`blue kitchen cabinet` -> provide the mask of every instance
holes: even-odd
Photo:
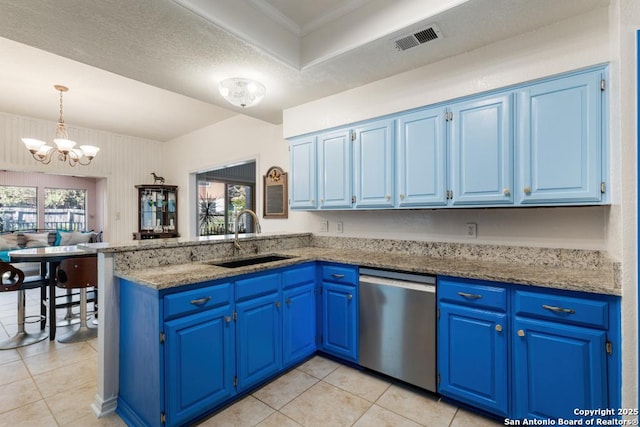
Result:
[[[394,128],[394,121],[390,119],[377,121],[360,126],[353,130],[355,136],[353,148],[354,156],[353,161],[355,208],[388,208],[393,207],[395,202],[394,191],[394,143],[395,139]]]
[[[181,425],[234,395],[235,355],[234,331],[231,306],[227,300],[222,306],[203,312],[170,321],[165,324],[165,384],[167,396],[166,403],[166,417],[168,425]]]
[[[290,207],[293,209],[313,209],[317,208],[317,169],[316,140],[316,136],[308,136],[292,140],[290,146]]]
[[[299,267],[295,267],[283,272],[283,362],[285,367],[291,366],[316,352],[316,269],[315,264]]]
[[[400,116],[397,120],[396,156],[397,206],[402,207],[445,206],[447,202],[446,197],[446,138],[445,119],[446,111],[444,107],[438,107]]]
[[[346,360],[357,362],[358,339],[357,335],[358,327],[358,306],[357,271],[356,267],[335,265],[321,265],[322,317],[322,350],[330,354]]]
[[[438,307],[439,311],[438,330],[438,361],[439,383],[438,390],[441,394],[497,415],[507,416],[509,408],[508,378],[507,373],[509,324],[507,310],[507,289],[482,282],[474,282],[461,279],[443,278],[438,280]]]
[[[602,201],[606,180],[603,175],[605,157],[603,153],[603,107],[604,93],[601,89],[605,71],[596,70],[529,86],[519,92],[519,106],[518,137],[520,144],[518,167],[519,171],[517,199],[520,204],[572,204],[597,203]]]
[[[449,167],[450,191],[449,198],[453,206],[466,205],[504,205],[513,203],[513,122],[512,93],[504,93],[459,103],[452,105],[448,114],[450,135],[449,140]]]
[[[352,156],[351,137],[352,133],[348,128],[321,134],[317,136],[318,185],[318,208],[323,209],[352,209]]]
[[[117,412],[128,425],[143,426],[174,426],[181,425],[197,416],[212,410],[235,394],[235,389],[233,385],[235,353],[233,341],[233,326],[231,322],[233,311],[233,288],[231,282],[206,282],[179,292],[160,292],[127,280],[120,279],[120,374]]]
[[[569,296],[553,293],[516,290],[514,297],[513,349],[514,369],[514,388],[515,414],[518,418],[537,419],[580,419],[584,417],[574,415],[574,408],[591,409],[619,407],[609,395],[609,370],[617,364],[611,343],[614,339],[615,322],[612,317],[616,311],[606,298],[598,298]],[[611,380],[616,377],[612,370]]]
[[[259,383],[279,372],[282,367],[282,333],[281,312],[282,308],[281,297],[281,273],[266,273],[236,281],[236,338],[238,390],[243,390]]]

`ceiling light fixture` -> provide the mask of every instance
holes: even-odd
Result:
[[[77,164],[83,165],[88,165],[96,155],[100,149],[97,147],[89,145],[83,145],[78,148],[73,148],[77,143],[69,139],[64,121],[63,112],[63,93],[69,90],[66,86],[56,85],[53,87],[60,92],[60,114],[54,140],[56,147],[47,144],[43,141],[32,138],[21,138],[26,147],[31,153],[34,159],[44,164],[49,164],[55,152],[57,152],[58,161],[67,162],[73,167]]]
[[[256,81],[243,78],[230,78],[224,80],[219,83],[218,87],[221,94],[226,100],[232,104],[243,108],[253,106],[259,103],[263,98],[266,92],[266,89],[264,85]]]

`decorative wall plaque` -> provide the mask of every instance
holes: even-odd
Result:
[[[288,190],[287,173],[277,166],[272,166],[264,177],[264,201],[263,218],[288,218]]]

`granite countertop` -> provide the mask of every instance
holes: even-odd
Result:
[[[556,267],[552,266],[450,258],[438,258],[427,256],[389,253],[360,250],[310,247],[277,251],[278,254],[293,256],[285,260],[235,268],[228,268],[212,265],[207,263],[215,260],[127,270],[117,272],[117,276],[160,290],[190,284],[229,277],[312,261],[324,261],[413,272],[426,274],[443,275],[553,288],[614,295],[622,295],[613,266],[605,266],[595,269]]]

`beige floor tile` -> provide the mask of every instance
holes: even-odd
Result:
[[[315,356],[309,360],[296,368],[302,371],[317,378],[322,379],[328,375],[340,366],[340,364],[329,359],[319,356]]]
[[[29,378],[30,374],[22,360],[14,360],[16,361],[9,362],[0,366],[0,385],[10,384],[11,383]]]
[[[55,351],[51,351],[33,356],[24,358],[24,361],[31,374],[35,376],[62,367],[69,366],[73,366],[80,361],[88,359],[95,359],[97,355],[96,351],[92,347],[85,343],[77,343],[75,344],[67,344],[67,346],[56,347]]]
[[[319,382],[281,409],[280,412],[306,427],[325,426],[350,426],[366,412],[372,404],[368,401],[324,382]]]
[[[256,427],[301,427],[301,425],[279,412],[275,412],[257,425]]]
[[[126,427],[126,423],[116,414],[111,414],[105,417],[98,418],[93,414],[86,415],[68,424],[60,424],[61,427],[89,427],[87,426],[96,427]]]
[[[499,422],[493,419],[487,418],[465,410],[459,408],[456,413],[455,417],[452,423],[451,422],[451,427],[465,427],[469,426],[480,427],[484,427],[503,426],[504,422]]]
[[[4,413],[0,414],[0,425],[4,426],[19,427],[56,427],[58,426],[53,416],[44,401],[41,400]]]
[[[215,426],[224,427],[240,427],[255,426],[276,411],[252,396],[247,396],[240,401],[225,409],[221,412],[210,418],[202,422],[199,426],[204,426],[211,427]]]
[[[420,427],[420,425],[412,421],[386,409],[374,404],[354,425],[354,427]],[[467,427],[474,426],[472,423],[466,426]]]
[[[87,384],[96,384],[96,378],[97,366],[96,357],[89,359],[84,359],[70,366],[63,367],[37,375],[34,375],[33,378],[40,391],[45,398],[61,393],[65,393]]]
[[[46,340],[27,346],[19,348],[18,351],[24,359],[25,358],[52,351],[55,351],[71,344],[64,344],[57,342],[57,340],[52,341],[46,338]]]
[[[340,366],[325,378],[324,381],[365,399],[371,402],[375,402],[392,383],[381,379],[371,374],[346,366]]]
[[[0,350],[0,368],[1,370],[1,365],[21,359],[20,354],[16,349],[9,349],[5,350]],[[0,338],[0,342],[2,339],[4,338]]]
[[[279,409],[316,383],[318,379],[301,371],[294,369],[263,387],[254,393],[253,396],[275,409]]]
[[[96,384],[92,382],[69,391],[56,394],[45,399],[46,402],[57,421],[61,425],[65,425],[87,415],[92,415],[95,417],[91,408],[96,392]]]
[[[446,403],[438,401],[435,396],[424,392],[420,392],[412,388],[397,385],[393,385],[375,402],[380,406],[423,425],[430,427],[448,426],[453,419],[457,408]]]
[[[0,387],[0,414],[43,399],[40,393],[33,380],[30,377],[25,379],[7,384]],[[0,369],[4,369],[1,366]]]

